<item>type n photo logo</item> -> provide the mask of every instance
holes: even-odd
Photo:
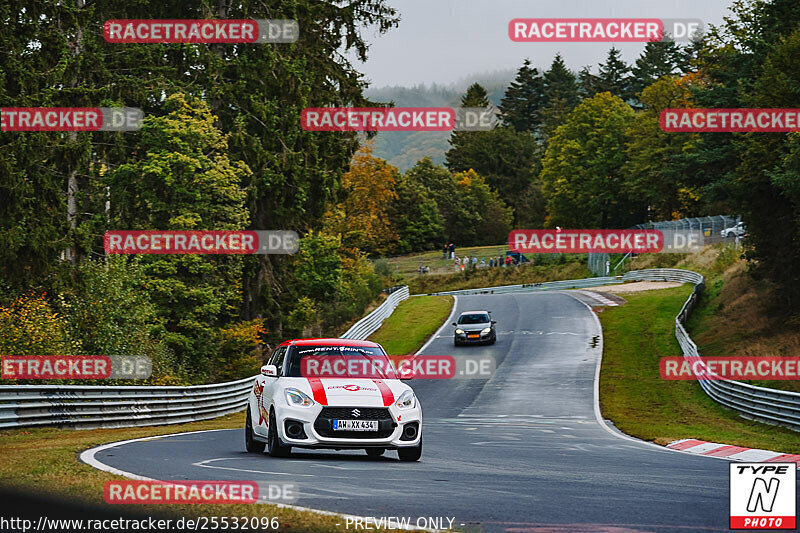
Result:
[[[730,529],[796,529],[796,463],[731,463],[729,467],[730,477]]]

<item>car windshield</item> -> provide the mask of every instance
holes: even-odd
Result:
[[[488,314],[479,313],[477,314],[471,314],[461,315],[458,320],[458,324],[464,324],[468,325],[471,324],[475,324],[488,323],[490,320]]]
[[[316,345],[291,346],[289,357],[289,362],[286,377],[324,377],[347,378],[376,378],[397,379],[394,369],[388,357],[380,347]]]

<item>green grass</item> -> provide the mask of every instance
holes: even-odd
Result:
[[[37,428],[0,431],[0,486],[38,495],[48,495],[70,501],[105,506],[103,491],[105,481],[126,479],[125,478],[98,470],[79,461],[77,456],[87,448],[110,442],[171,433],[212,429],[241,428],[244,423],[244,411],[212,420],[180,425],[121,429],[78,430],[48,428]],[[343,529],[341,518],[279,507],[267,504],[118,505],[112,507],[122,513],[131,512],[176,519],[182,517],[192,518],[201,516],[256,517],[278,517],[281,531],[312,532],[336,531]]]
[[[628,304],[603,310],[600,314],[604,338],[604,349],[600,380],[600,400],[603,416],[613,421],[616,426],[625,433],[662,444],[685,438],[692,438],[741,446],[766,449],[789,453],[800,453],[800,440],[797,433],[787,429],[746,420],[733,411],[723,408],[704,393],[696,381],[662,380],[659,374],[659,358],[667,356],[681,356],[681,350],[674,336],[674,319],[691,291],[689,284],[676,288],[625,294]]]
[[[470,270],[458,273],[438,275],[433,274],[417,276],[406,280],[412,294],[422,294],[465,289],[550,281],[570,279],[578,279],[590,277],[585,258],[581,261],[570,261],[562,264],[542,265],[523,264],[517,267],[505,267]]]
[[[452,270],[453,261],[448,259],[442,259],[442,251],[440,250],[412,254],[400,256],[388,259],[393,268],[395,273],[405,277],[411,275],[417,275],[420,264],[430,267],[433,273],[440,273]],[[456,247],[456,255],[462,259],[465,255],[478,257],[478,262],[482,256],[486,259],[487,265],[490,257],[503,256],[508,249],[507,243],[502,244],[476,247]]]
[[[406,355],[415,353],[431,335],[433,335],[450,314],[454,299],[450,296],[416,296],[403,301],[394,312],[369,339],[382,344],[389,355]]]

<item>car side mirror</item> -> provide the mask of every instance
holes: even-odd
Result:
[[[277,377],[278,373],[277,371],[277,367],[274,365],[263,365],[261,368],[261,374],[265,376]]]
[[[492,319],[491,324],[495,324],[498,322],[494,320],[493,321]]]
[[[457,323],[455,322],[452,323],[453,326],[457,326]]]

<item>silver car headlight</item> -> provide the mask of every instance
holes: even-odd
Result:
[[[464,330],[463,330],[459,328],[455,330],[455,333],[460,335],[463,334],[464,334]]]
[[[407,390],[401,394],[396,402],[396,406],[400,409],[409,409],[415,407],[416,403],[416,399],[414,394],[412,390]]]
[[[482,336],[483,335],[486,335],[490,333],[491,332],[491,328],[489,327],[485,328],[481,331]]]
[[[287,388],[285,391],[287,402],[290,406],[303,407],[310,407],[314,405],[314,400],[300,390],[293,388]]]

